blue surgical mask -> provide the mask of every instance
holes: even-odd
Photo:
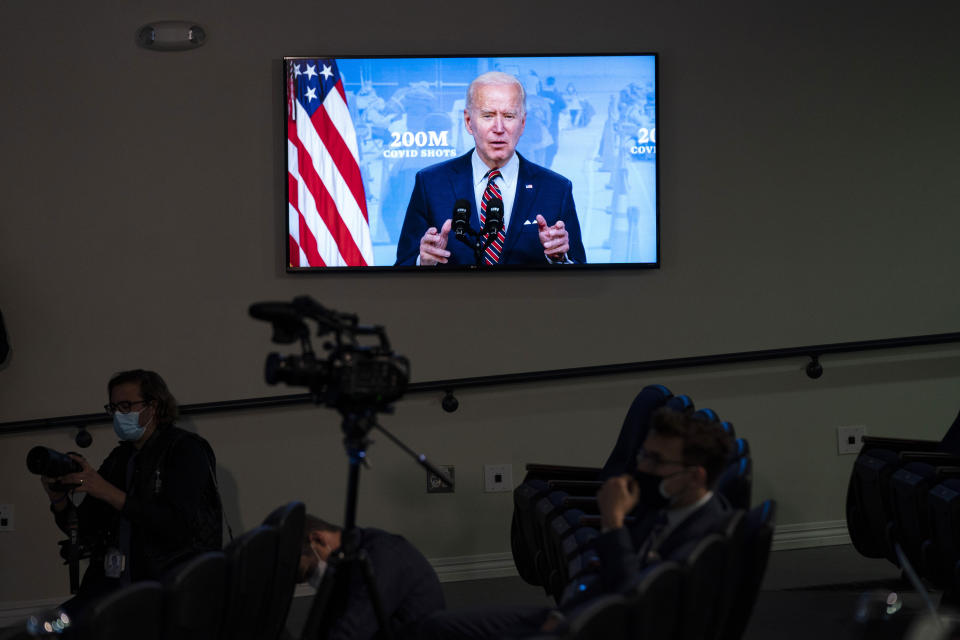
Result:
[[[139,418],[140,412],[136,412],[132,411],[126,414],[118,412],[113,413],[113,425],[115,433],[121,441],[137,441],[142,437],[145,431],[145,426],[139,426]]]

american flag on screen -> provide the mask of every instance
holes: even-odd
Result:
[[[324,266],[373,266],[373,252],[356,136],[336,62],[332,59],[292,60],[287,62],[287,121],[289,267]]]

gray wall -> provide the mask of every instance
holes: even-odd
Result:
[[[139,365],[159,370],[183,403],[283,394],[261,382],[270,330],[245,316],[249,302],[304,294],[387,327],[394,346],[412,360],[415,381],[958,330],[957,169],[960,51],[954,43],[960,9],[923,4],[901,9],[786,3],[591,3],[524,1],[497,30],[475,28],[477,7],[430,1],[399,11],[394,3],[239,2],[99,3],[7,2],[0,6],[2,215],[0,219],[0,301],[15,353],[0,373],[0,422],[94,411],[103,402],[105,380],[114,371]],[[299,54],[456,53],[652,51],[660,52],[661,270],[552,274],[285,275],[283,267],[284,228],[280,57]],[[384,423],[439,462],[456,464],[461,485],[455,495],[423,496],[423,474],[381,437],[371,452],[373,468],[364,474],[359,520],[406,533],[432,558],[508,551],[509,495],[479,492],[482,463],[546,461],[600,464],[631,397],[642,383],[663,382],[734,421],[756,451],[756,495],[781,500],[781,523],[838,521],[851,458],[835,456],[835,426],[865,423],[872,434],[938,436],[956,413],[960,348],[939,348],[831,358],[821,381],[806,380],[799,361],[494,389],[461,394],[461,412],[442,414],[436,397],[410,397]],[[338,518],[345,472],[336,414],[319,408],[212,415],[187,423],[214,443],[234,530],[250,527],[280,501],[303,498],[312,510]],[[23,470],[23,455],[34,443],[71,449],[70,432],[0,435],[0,503],[16,504],[16,532],[0,533],[0,602],[52,597],[65,592],[66,574],[54,560],[56,537],[36,481]],[[169,18],[193,19],[208,27],[209,43],[192,53],[157,53],[136,48],[133,34],[142,23]],[[455,328],[495,333],[503,349],[492,355],[480,343],[451,351]],[[90,457],[99,461],[110,446],[109,430],[97,429]]]

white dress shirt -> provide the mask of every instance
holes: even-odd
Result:
[[[504,235],[508,229],[516,194],[519,168],[519,159],[515,152],[508,162],[499,169],[501,176],[494,181],[500,190],[503,202],[504,220]],[[471,158],[476,211],[479,217],[481,199],[487,185],[487,175],[491,170],[478,156],[476,149],[474,149]]]

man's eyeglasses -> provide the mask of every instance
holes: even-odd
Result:
[[[641,463],[645,461],[651,465],[657,467],[666,464],[672,464],[686,466],[686,462],[682,460],[670,460],[662,458],[659,453],[651,452],[642,449],[637,452],[637,464]]]
[[[104,408],[108,414],[112,415],[118,412],[122,414],[127,414],[133,409],[134,405],[143,404],[147,403],[146,399],[137,401],[120,401],[116,403],[109,403],[104,405]]]

